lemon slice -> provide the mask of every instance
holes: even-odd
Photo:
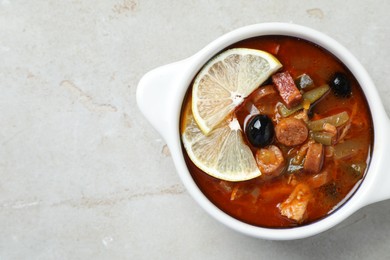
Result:
[[[195,119],[203,133],[207,135],[235,109],[239,105],[243,102],[243,100],[281,67],[283,66],[274,56],[269,53],[259,50],[243,48],[234,48],[221,53],[209,61],[200,71],[194,80],[192,94],[193,99],[192,108]]]
[[[184,111],[185,118],[183,124],[184,130],[182,134],[182,141],[189,157],[194,164],[203,171],[208,174],[219,179],[230,181],[242,181],[251,179],[260,176],[261,174],[251,150],[244,142],[240,125],[236,118],[228,119],[223,121],[212,131],[207,136],[202,133],[194,119],[191,110],[191,104],[189,103]]]

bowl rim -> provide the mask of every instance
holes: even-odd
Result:
[[[253,237],[275,240],[287,240],[298,239],[315,235],[329,229],[341,222],[356,211],[369,203],[368,193],[374,184],[376,173],[380,170],[380,166],[383,159],[380,155],[384,147],[378,141],[385,137],[387,127],[380,118],[387,117],[378,93],[368,73],[356,58],[342,45],[330,37],[323,33],[305,26],[288,23],[260,23],[239,28],[221,36],[207,45],[193,56],[183,61],[185,65],[182,70],[182,75],[176,82],[179,87],[173,97],[176,101],[171,107],[172,120],[171,125],[175,129],[167,128],[165,134],[166,140],[169,147],[178,173],[186,189],[202,208],[220,222],[237,231]],[[191,81],[199,70],[209,59],[222,50],[235,43],[246,39],[266,35],[282,35],[296,37],[309,41],[322,47],[338,58],[353,74],[361,86],[368,103],[372,118],[374,129],[374,135],[372,156],[364,180],[349,198],[331,214],[319,220],[306,225],[289,228],[268,228],[251,225],[236,219],[221,210],[210,201],[201,191],[193,179],[186,165],[181,144],[180,127],[180,114],[183,100]]]

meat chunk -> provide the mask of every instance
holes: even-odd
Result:
[[[274,145],[271,145],[266,148],[264,148],[257,150],[256,155],[256,161],[259,168],[261,172],[267,176],[277,176],[281,173],[283,169],[285,164],[285,160],[281,151],[278,147]]]
[[[293,220],[298,221],[296,222],[301,223],[305,218],[306,209],[309,201],[311,198],[311,193],[310,189],[307,184],[299,183],[294,189],[287,199],[283,202],[278,205],[281,215]]]
[[[313,188],[318,188],[325,185],[330,182],[331,178],[329,171],[325,170],[319,173],[311,176],[310,177],[307,181],[308,185]]]
[[[321,170],[323,164],[324,158],[324,152],[323,145],[319,143],[311,143],[309,146],[306,156],[304,164],[304,170],[311,173],[319,173]]]
[[[290,72],[282,72],[273,75],[272,80],[274,84],[285,104],[287,108],[291,109],[293,107],[297,105],[301,102],[302,98],[302,95],[296,86],[293,79],[289,73]]]
[[[275,130],[276,137],[279,142],[287,146],[293,146],[301,144],[307,139],[308,135],[308,129],[306,125],[302,120],[294,118],[285,118],[281,120],[280,120],[278,124],[276,125]]]

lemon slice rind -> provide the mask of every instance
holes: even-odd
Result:
[[[243,102],[245,98],[269,78],[273,74],[282,67],[282,64],[270,53],[259,50],[244,48],[233,48],[221,53],[209,61],[200,71],[194,80],[192,94],[192,109],[195,120],[202,132],[207,135],[220,123],[239,105]]]
[[[187,112],[186,125],[182,137],[183,144],[191,161],[200,169],[209,175],[219,179],[233,182],[249,180],[260,176],[261,174],[251,150],[244,142],[241,129],[237,119],[225,120],[206,136],[199,128],[193,117],[191,112]]]

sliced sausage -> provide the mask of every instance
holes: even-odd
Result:
[[[293,146],[301,144],[307,139],[308,135],[308,129],[306,125],[302,120],[294,118],[284,118],[276,125],[275,130],[276,137],[279,142],[287,146]]]
[[[324,158],[324,152],[323,145],[319,143],[311,143],[309,146],[306,156],[304,164],[304,170],[311,173],[319,173],[321,170],[323,164]]]
[[[282,99],[288,108],[290,109],[300,103],[302,99],[302,95],[299,90],[296,86],[293,79],[287,70],[286,72],[277,73],[272,76],[272,80]]]
[[[261,172],[267,176],[277,176],[281,173],[283,169],[285,164],[285,160],[282,152],[278,147],[274,145],[273,145],[268,146],[268,147],[257,150],[256,155],[256,161],[259,168]]]

